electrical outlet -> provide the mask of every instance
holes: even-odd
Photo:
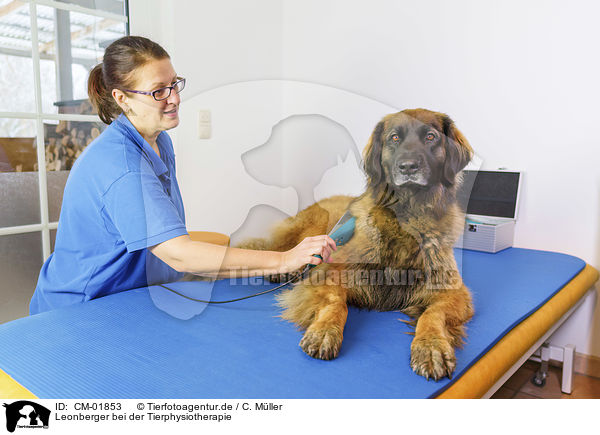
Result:
[[[199,110],[199,139],[210,139],[211,135],[211,114],[210,110]]]
[[[209,124],[200,124],[199,129],[199,139],[210,139],[211,137],[211,125]]]

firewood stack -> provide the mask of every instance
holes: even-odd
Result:
[[[46,169],[49,171],[70,170],[78,156],[82,153],[83,149],[96,138],[105,127],[105,125],[99,122],[65,121],[60,121],[58,125],[52,124],[44,124],[45,130],[46,152]],[[79,113],[91,113],[88,107],[79,107]]]

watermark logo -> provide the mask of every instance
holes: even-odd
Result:
[[[14,432],[16,428],[23,429],[48,428],[51,411],[43,406],[31,401],[22,400],[7,404],[2,404],[6,409],[6,427],[9,432]]]
[[[220,168],[228,182],[219,182],[219,178],[196,185],[194,193],[186,196],[186,213],[202,227],[211,228],[230,235],[230,246],[241,245],[247,249],[264,249],[274,223],[281,222],[323,199],[338,195],[359,196],[365,192],[367,180],[362,155],[376,125],[384,116],[400,109],[354,93],[321,84],[284,80],[255,80],[230,84],[193,95],[187,94],[177,133],[178,137],[186,137],[185,159],[178,161],[178,171],[192,177],[201,168]],[[417,286],[432,289],[452,289],[460,285],[461,251],[456,252],[458,271],[450,265],[443,266],[453,270],[407,270],[418,266],[407,264],[387,264],[381,259],[380,250],[372,250],[368,258],[352,258],[365,264],[348,264],[330,268],[316,268],[303,278],[313,285],[327,284],[348,287],[382,286],[391,291],[394,286],[400,293]],[[159,286],[149,286],[149,292],[155,306],[176,318],[186,320],[202,313],[209,305],[188,300]],[[199,282],[178,284],[177,290],[194,299],[211,300],[214,280],[194,278]],[[198,139],[197,124],[198,111],[209,107],[213,121],[219,119],[227,128],[214,129],[209,143],[206,138]],[[265,279],[240,269],[229,282],[229,286],[237,285],[265,287]],[[409,226],[402,230],[422,249],[435,250],[419,231]],[[369,235],[377,247],[386,243],[376,225],[369,220],[360,225],[369,225]],[[153,263],[161,261],[155,256],[147,256],[148,282],[159,282],[162,278],[152,276],[153,271],[163,270]],[[313,215],[325,222],[329,221],[329,211],[325,207]],[[235,204],[235,213],[217,210],[224,204]],[[296,276],[288,273],[273,280],[282,283]],[[379,206],[388,204],[394,196],[382,195]],[[475,156],[470,168],[479,169],[482,160]],[[218,212],[206,214],[207,206]]]

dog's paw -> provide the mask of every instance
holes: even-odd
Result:
[[[437,381],[445,376],[451,378],[456,366],[456,361],[454,349],[447,339],[440,337],[416,337],[411,344],[411,368],[418,374],[425,377],[427,379],[432,378]]]
[[[315,330],[308,328],[299,344],[305,353],[314,358],[328,360],[336,358],[340,350],[343,338],[341,334],[333,329]]]

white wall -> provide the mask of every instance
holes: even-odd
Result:
[[[597,134],[600,95],[600,59],[597,54],[600,31],[595,20],[600,16],[600,3],[589,0],[562,1],[540,0],[521,1],[431,0],[417,2],[392,0],[360,1],[308,0],[278,1],[188,1],[130,0],[132,32],[146,35],[162,43],[171,54],[176,70],[190,79],[180,111],[192,120],[176,129],[176,142],[184,201],[193,203],[194,189],[208,178],[224,180],[218,168],[190,172],[182,162],[193,162],[211,143],[198,141],[194,111],[207,93],[224,85],[252,80],[281,79],[312,83],[346,91],[394,108],[424,107],[449,113],[470,141],[486,168],[508,167],[525,171],[515,246],[564,252],[577,256],[600,269],[600,138]],[[600,356],[600,313],[592,297],[553,339],[556,344],[575,343],[579,352]],[[209,211],[197,211],[187,217],[190,226],[210,223]],[[227,203],[225,213],[246,216],[246,208]],[[221,104],[236,106],[237,102],[232,96]],[[173,13],[175,6],[186,13]]]
[[[331,87],[293,81],[266,80],[242,82],[220,87],[203,93],[186,100],[177,133],[180,147],[177,170],[179,179],[189,181],[181,186],[186,209],[187,226],[192,230],[205,228],[231,235],[233,245],[245,237],[266,235],[272,223],[294,214],[318,200],[336,194],[358,195],[364,191],[364,177],[359,166],[363,146],[367,141],[372,128],[383,115],[397,110],[373,100]],[[198,110],[211,109],[212,121],[212,137],[208,140],[198,138]]]

